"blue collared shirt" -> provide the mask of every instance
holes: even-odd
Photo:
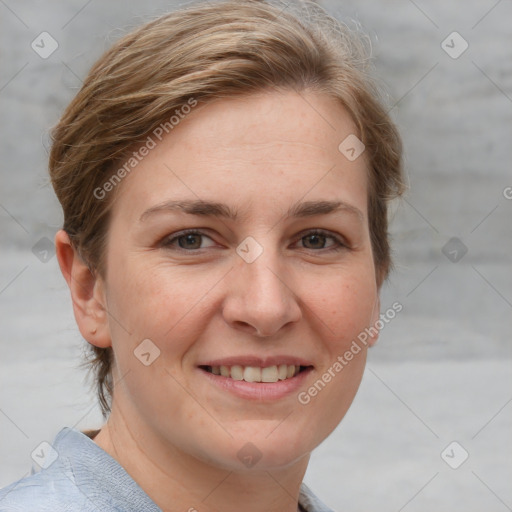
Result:
[[[34,455],[35,460],[41,455],[41,470],[30,475],[0,489],[0,512],[161,512],[161,510],[123,468],[120,464],[85,434],[77,430],[65,427],[57,435],[52,445],[45,443]],[[299,506],[306,512],[334,512],[321,503],[306,485],[302,483],[299,499]]]

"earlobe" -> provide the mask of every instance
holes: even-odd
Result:
[[[111,340],[106,307],[104,283],[101,277],[93,273],[85,263],[71,243],[69,236],[64,230],[59,230],[55,236],[56,253],[60,268],[70,290],[73,304],[74,315],[81,334],[90,344],[103,348],[111,346]]]
[[[378,292],[377,293],[372,313],[371,323],[370,325],[369,332],[370,334],[368,342],[369,346],[373,346],[377,342],[379,335],[379,329],[378,324],[379,326],[380,312],[380,296]]]

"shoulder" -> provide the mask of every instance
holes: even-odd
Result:
[[[0,512],[105,512],[112,511],[139,512],[143,510],[147,512],[162,512],[158,508],[119,463],[92,441],[93,433],[77,431],[66,426],[57,435],[53,443],[41,449],[41,470],[17,481],[0,490]]]
[[[97,508],[86,502],[86,498],[79,490],[62,466],[56,467],[52,467],[21,479],[5,487],[0,490],[0,512],[75,512],[97,512]]]
[[[96,506],[77,484],[76,479],[77,475],[76,468],[73,464],[73,457],[86,457],[91,448],[87,445],[89,432],[81,432],[65,427],[57,435],[52,444],[47,443],[46,447],[41,449],[42,459],[40,465],[42,469],[36,472],[36,465],[32,466],[31,474],[12,483],[0,490],[0,512],[48,512],[99,512]]]

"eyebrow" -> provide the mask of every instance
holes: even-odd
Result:
[[[163,212],[181,211],[188,214],[209,217],[220,217],[232,220],[238,219],[238,212],[232,209],[227,205],[223,203],[200,200],[182,200],[180,201],[170,200],[154,206],[145,211],[140,217],[139,221],[142,222],[152,215]],[[356,216],[360,221],[364,221],[364,216],[362,212],[354,206],[342,201],[315,201],[297,202],[289,208],[285,216],[286,218],[295,217],[310,217],[318,215],[324,215],[337,212],[343,212]]]

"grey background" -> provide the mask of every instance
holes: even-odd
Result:
[[[403,135],[410,190],[397,206],[392,226],[396,268],[382,293],[382,311],[398,300],[405,309],[382,331],[379,343],[370,352],[368,366],[358,396],[340,427],[314,453],[305,479],[326,503],[338,510],[424,511],[431,510],[497,511],[512,510],[511,476],[512,376],[510,333],[512,325],[512,199],[512,143],[512,4],[511,0],[470,2],[392,0],[385,2],[366,0],[358,2],[322,2],[329,12],[345,20],[356,19],[372,37],[377,72],[389,92],[389,105]],[[80,86],[82,76],[119,35],[178,4],[166,1],[24,1],[0,0],[0,118],[2,122],[0,209],[1,250],[0,283],[1,340],[0,377],[0,487],[26,475],[33,463],[30,454],[42,440],[50,442],[64,425],[82,429],[101,427],[101,418],[79,364],[83,345],[73,318],[67,289],[49,244],[63,219],[46,174],[48,131]],[[440,453],[455,439],[470,455],[459,469],[452,469],[442,459]],[[48,31],[60,46],[49,58],[43,59],[31,49],[31,43],[42,31]],[[464,53],[454,60],[440,45],[455,30],[470,44]],[[458,261],[451,261],[442,251],[453,236],[459,240],[443,251],[458,260],[463,243],[468,252]]]

